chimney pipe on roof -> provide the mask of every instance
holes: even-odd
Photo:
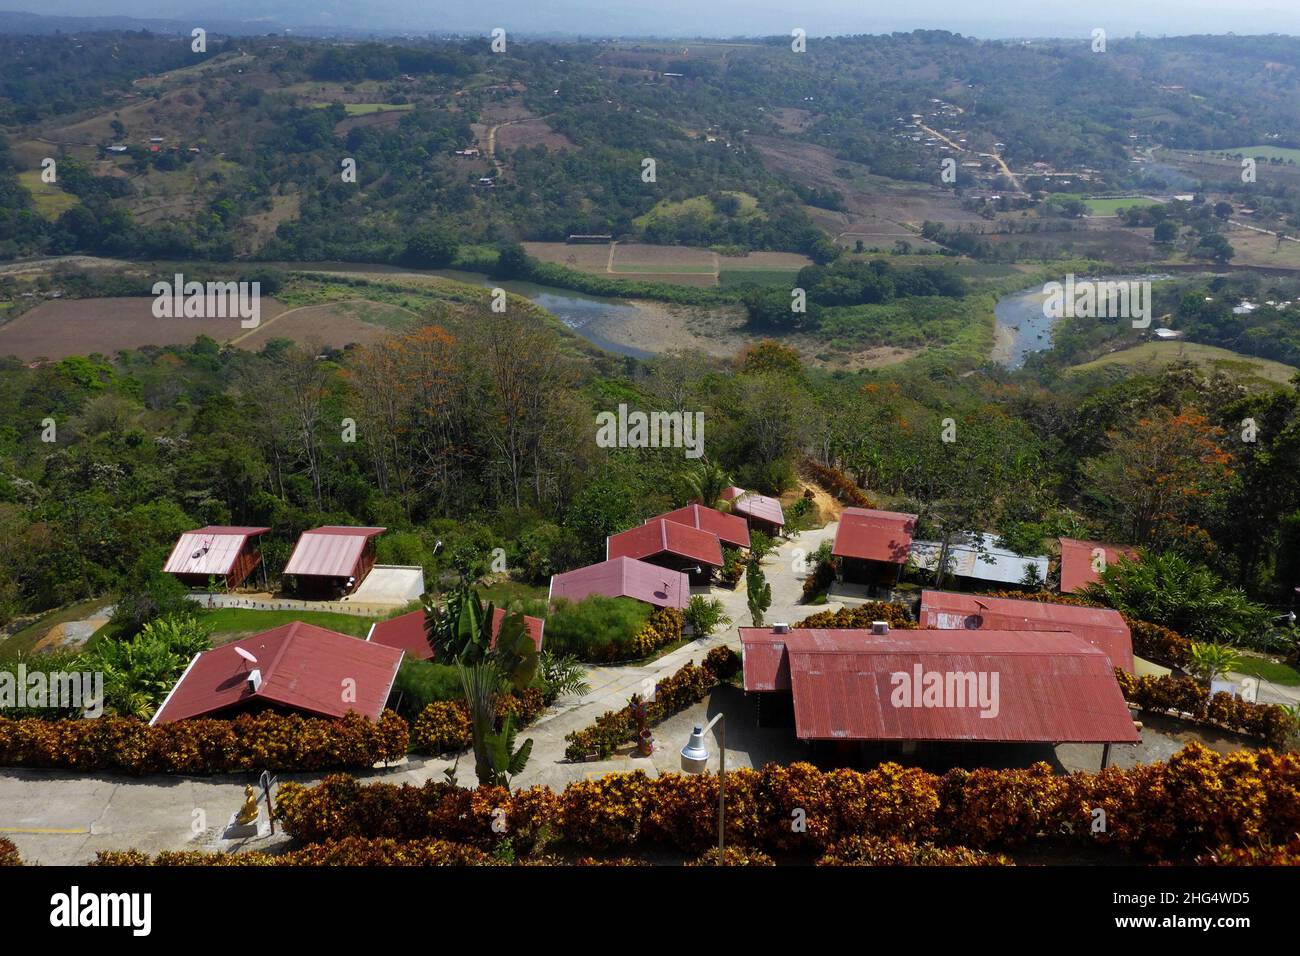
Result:
[[[873,621],[871,625],[871,634],[884,635],[890,632],[889,622],[885,621]]]

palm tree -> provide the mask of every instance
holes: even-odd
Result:
[[[688,471],[682,473],[680,477],[688,502],[696,502],[708,507],[727,510],[729,503],[722,501],[722,492],[731,485],[730,477],[721,465],[704,458]]]
[[[1234,669],[1240,662],[1240,658],[1233,648],[1223,644],[1192,642],[1188,669],[1193,675],[1210,684],[1217,677]]]

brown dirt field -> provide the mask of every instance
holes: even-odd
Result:
[[[615,250],[614,263],[616,269],[629,269],[639,265],[661,267],[706,268],[716,270],[718,256],[710,250],[692,247],[656,245],[640,243],[618,243]]]
[[[258,351],[274,338],[287,338],[299,343],[309,343],[341,349],[352,344],[368,345],[379,341],[397,328],[416,320],[416,316],[396,306],[366,301],[346,301],[305,306],[281,312],[271,321],[264,319],[258,328],[234,338],[231,344],[250,351]]]
[[[204,102],[193,89],[182,88],[168,91],[156,101],[151,98],[138,100],[116,110],[109,110],[73,124],[45,129],[42,134],[45,138],[59,143],[96,144],[113,138],[111,123],[116,115],[126,127],[128,141],[139,143],[155,135],[169,136],[169,144],[183,137],[183,131],[193,129],[200,114]]]
[[[240,224],[239,247],[241,251],[250,252],[258,250],[275,235],[275,231],[281,223],[296,220],[299,215],[301,197],[295,194],[273,196],[271,210],[249,216]]]
[[[523,147],[542,146],[548,150],[557,151],[576,148],[575,144],[566,136],[553,130],[543,118],[532,118],[513,122],[499,127],[496,139],[496,148],[504,150],[511,150]]]
[[[783,132],[790,133],[800,133],[806,130],[813,122],[814,116],[809,110],[789,107],[780,107],[771,111],[771,116]]]
[[[72,355],[113,354],[119,350],[151,345],[189,345],[202,334],[219,341],[227,341],[243,333],[238,318],[198,318],[160,319],[152,315],[153,297],[130,297],[47,301],[0,327],[0,355],[14,355],[25,360],[43,359],[58,360]],[[265,324],[286,309],[283,304],[271,298],[262,298],[261,321]]]
[[[560,264],[579,271],[604,274],[609,260],[609,244],[571,244],[560,242],[523,242],[523,246],[527,254],[545,262]]]
[[[812,260],[806,256],[796,253],[769,251],[754,251],[742,256],[719,256],[721,267],[725,269],[757,269],[761,270],[789,268],[798,269],[812,264]]]

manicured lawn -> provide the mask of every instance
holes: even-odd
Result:
[[[267,630],[296,621],[300,621],[343,633],[364,638],[377,617],[329,612],[282,610],[253,610],[241,608],[222,608],[204,612],[202,619],[205,624],[212,627],[213,644],[223,644],[243,636]]]
[[[1261,657],[1247,656],[1242,658],[1240,662],[1233,670],[1237,673],[1253,676],[1271,683],[1287,686],[1300,686],[1300,672],[1289,665]]]

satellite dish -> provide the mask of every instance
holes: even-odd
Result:
[[[234,649],[237,654],[242,658],[251,663],[257,663],[257,658],[252,653],[241,647],[236,646]]]

